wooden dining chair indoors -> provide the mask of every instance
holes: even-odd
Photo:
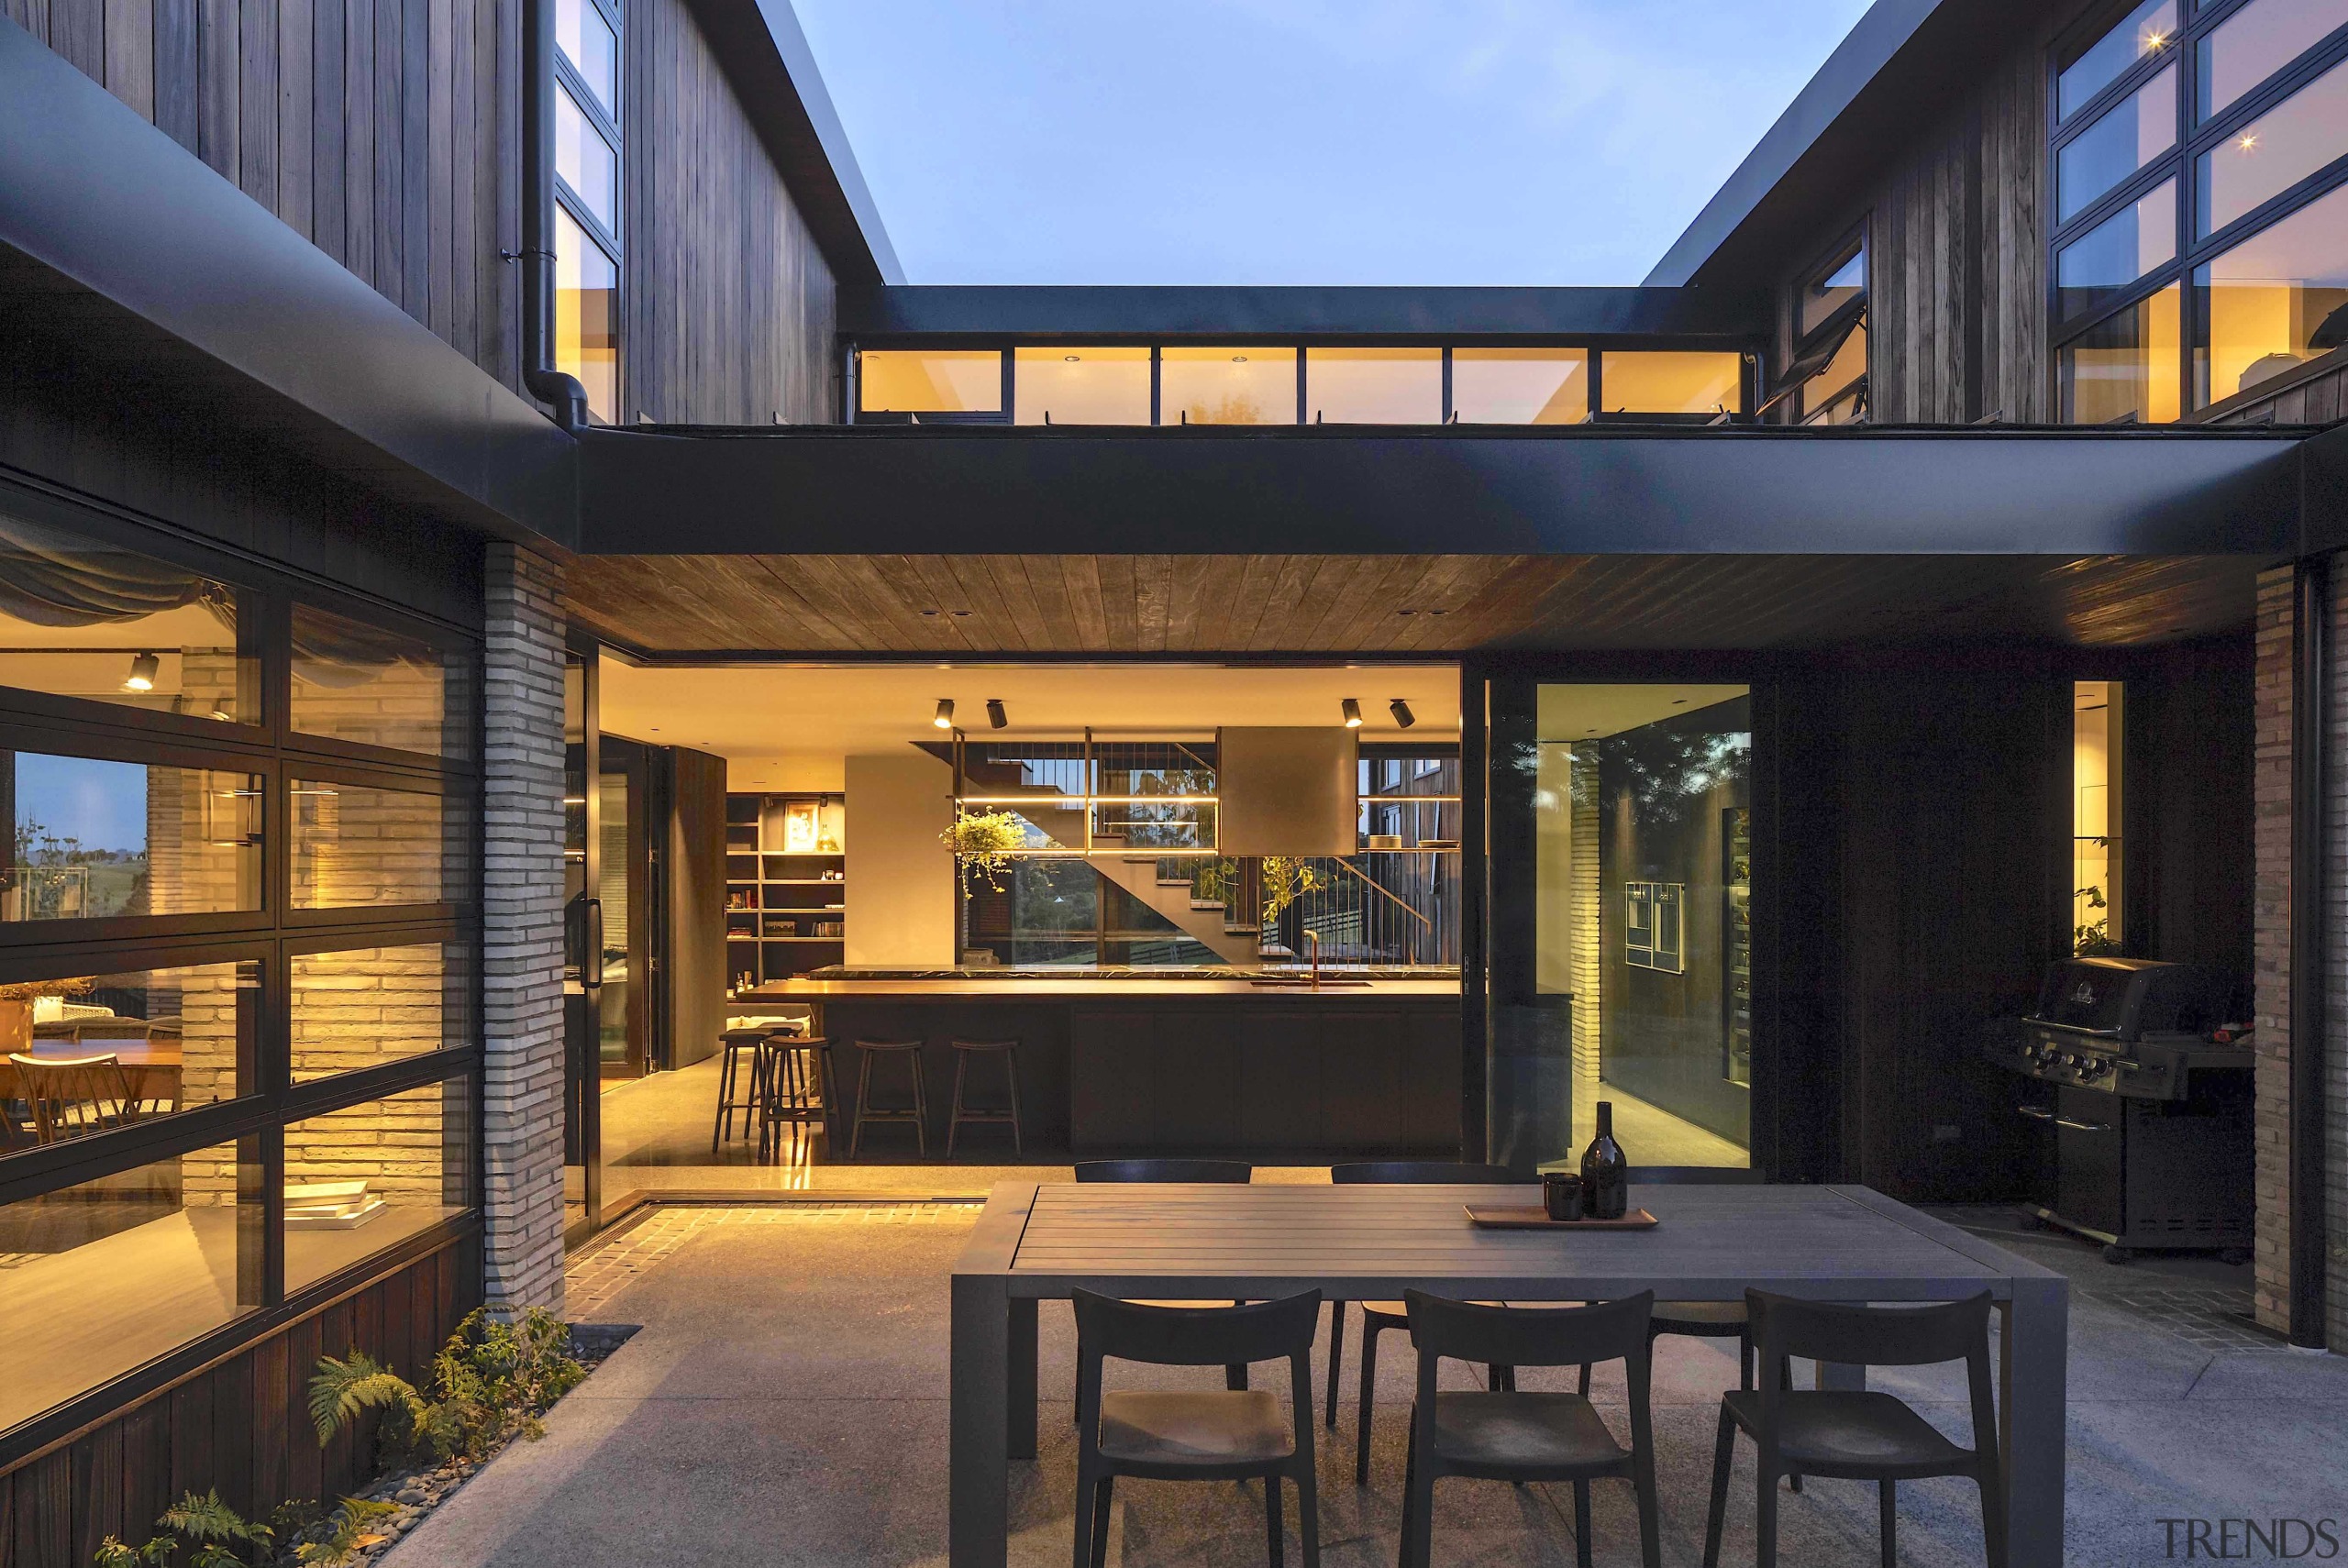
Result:
[[[1430,1560],[1434,1482],[1446,1477],[1525,1482],[1570,1482],[1574,1488],[1577,1562],[1583,1568],[1593,1563],[1589,1482],[1605,1477],[1627,1477],[1634,1485],[1645,1568],[1659,1568],[1661,1558],[1650,1409],[1652,1292],[1578,1308],[1516,1309],[1453,1301],[1413,1290],[1405,1292],[1407,1319],[1418,1358],[1399,1559],[1401,1568],[1424,1568]],[[1624,1363],[1631,1443],[1624,1449],[1584,1393],[1438,1390],[1438,1367],[1445,1358],[1512,1367],[1587,1365],[1618,1360]]]
[[[2007,1559],[1999,1442],[1990,1383],[1988,1329],[1991,1299],[1987,1292],[1955,1302],[1921,1307],[1812,1302],[1748,1288],[1746,1301],[1760,1362],[1759,1388],[1724,1394],[1720,1416],[1703,1563],[1717,1568],[1736,1432],[1743,1430],[1756,1443],[1756,1568],[1774,1568],[1777,1559],[1777,1480],[1795,1468],[1809,1475],[1877,1481],[1879,1492],[1880,1561],[1888,1568],[1897,1564],[1897,1482],[1935,1476],[1971,1476],[1979,1487],[1988,1568],[2004,1568]],[[1794,1390],[1786,1386],[1785,1362],[1789,1355],[1863,1366],[1914,1366],[1965,1361],[1969,1386],[1972,1447],[1959,1447],[1896,1396],[1877,1390]]]
[[[79,1056],[33,1055],[11,1053],[9,1060],[16,1072],[20,1096],[28,1104],[36,1143],[46,1144],[124,1125],[138,1119],[138,1104],[117,1055],[109,1052]]]
[[[1073,1562],[1076,1568],[1103,1568],[1115,1477],[1200,1481],[1260,1479],[1264,1485],[1268,1562],[1277,1568],[1284,1562],[1282,1479],[1296,1484],[1304,1568],[1319,1568],[1318,1504],[1312,1423],[1311,1355],[1322,1301],[1318,1290],[1270,1302],[1237,1306],[1169,1308],[1126,1302],[1079,1289],[1072,1294],[1080,1338],[1079,1450]],[[1283,1419],[1277,1396],[1268,1390],[1104,1391],[1103,1362],[1111,1359],[1168,1366],[1240,1365],[1276,1359],[1289,1362],[1292,1419]]]
[[[1330,1167],[1333,1185],[1505,1185],[1522,1180],[1505,1166],[1434,1161],[1353,1162]],[[1363,1319],[1356,1464],[1357,1485],[1368,1485],[1378,1336],[1390,1330],[1408,1331],[1406,1310],[1401,1301],[1367,1300],[1357,1303]],[[1346,1302],[1333,1299],[1324,1421],[1332,1430],[1335,1427],[1339,1380],[1345,1343]],[[1505,1372],[1495,1366],[1487,1375],[1495,1389],[1507,1380]]]

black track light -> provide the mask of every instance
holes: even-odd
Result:
[[[989,699],[986,703],[986,710],[991,726],[998,730],[1007,726],[1007,714],[1004,704],[1001,699]]]
[[[159,657],[150,652],[140,652],[132,662],[130,673],[124,682],[125,690],[143,692],[152,690],[160,670]]]
[[[1363,721],[1358,700],[1349,697],[1342,700],[1342,709],[1345,726],[1350,729],[1357,729],[1362,726]]]
[[[1405,700],[1398,697],[1390,701],[1390,710],[1399,727],[1408,729],[1415,723],[1415,717]]]
[[[950,699],[940,699],[937,703],[933,722],[936,728],[950,731],[954,726],[954,701]]]

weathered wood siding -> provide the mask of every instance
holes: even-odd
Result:
[[[2010,424],[2051,418],[2046,345],[2046,75],[2049,47],[2079,6],[2055,6],[2035,32],[2015,41],[1964,104],[1922,130],[1784,263],[1776,279],[1780,363],[1792,352],[1792,293],[1801,275],[1855,225],[1866,222],[1870,249],[1870,360],[1873,419],[1878,423],[1966,424],[1993,416]]]
[[[519,386],[520,282],[503,252],[519,248],[521,0],[0,0],[1,9],[493,375]],[[835,417],[833,274],[683,0],[630,0],[626,43],[621,417],[714,423],[825,422]]]
[[[0,0],[1,9],[490,373],[514,385],[517,375],[518,278],[499,253],[519,244],[519,0]]]
[[[832,274],[684,0],[630,0],[624,100],[625,171],[622,419],[721,424],[826,423],[836,418],[832,353],[836,287]]]
[[[306,1410],[308,1382],[319,1356],[362,1350],[419,1385],[429,1375],[430,1357],[479,1300],[478,1240],[466,1239],[423,1257],[172,1385],[89,1429],[0,1473],[0,1568],[86,1568],[106,1535],[138,1545],[150,1538],[156,1517],[185,1492],[213,1489],[247,1518],[265,1520],[276,1504],[296,1498],[327,1502],[355,1490],[371,1475],[371,1419],[321,1447]]]

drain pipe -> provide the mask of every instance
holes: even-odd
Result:
[[[556,306],[556,259],[553,247],[556,0],[523,0],[523,40],[526,62],[521,119],[522,215],[523,350],[523,382],[531,395],[550,405],[556,424],[569,432],[588,425],[586,394],[580,381],[555,367]]]

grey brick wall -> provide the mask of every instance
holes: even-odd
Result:
[[[484,1299],[495,1309],[562,1308],[563,1002],[562,990],[564,687],[563,621],[558,606],[560,569],[548,559],[515,546],[493,543],[485,563],[483,925],[485,1085],[482,1131],[485,1186]]]
[[[2326,1101],[2327,1343],[2335,1350],[2348,1348],[2348,596],[2336,582],[2328,607],[2332,701],[2327,723],[2329,837],[2324,908],[2328,940],[2324,1039],[2319,1043],[2294,1042],[2290,1033],[2290,846],[2293,602],[2292,571],[2284,567],[2259,578],[2256,616],[2256,701],[2254,955],[2256,1032],[2256,1309],[2261,1323],[2289,1331],[2290,1066],[2294,1048],[2319,1048],[2324,1053]],[[2334,571],[2348,570],[2348,558],[2335,558]]]
[[[2255,1031],[2255,1305],[2260,1322],[2278,1330],[2288,1330],[2289,1021],[2292,590],[2293,571],[2285,567],[2262,574],[2258,581],[2255,618],[2255,681],[2254,962]]]

